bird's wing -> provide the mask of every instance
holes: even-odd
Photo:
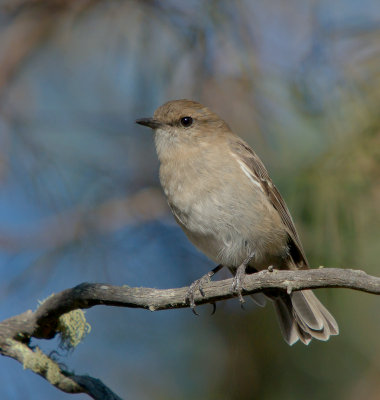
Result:
[[[290,213],[286,204],[281,195],[273,183],[264,165],[260,159],[250,147],[244,141],[240,139],[236,142],[236,138],[232,144],[233,150],[240,161],[241,160],[247,168],[244,172],[248,172],[253,180],[260,184],[274,208],[276,209],[288,231],[290,242],[290,253],[294,261],[298,267],[307,267],[308,263],[299,237]]]

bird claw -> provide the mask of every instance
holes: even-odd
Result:
[[[205,275],[199,279],[193,282],[190,286],[185,299],[186,303],[189,304],[190,307],[192,311],[195,315],[200,315],[195,311],[196,306],[195,301],[195,294],[198,289],[201,294],[203,298],[205,295],[205,293],[203,289],[203,286],[211,281],[210,275],[208,274]]]
[[[249,262],[253,259],[254,255],[254,253],[252,253],[237,269],[233,281],[232,288],[233,292],[238,294],[239,300],[242,307],[243,309],[243,303],[244,305],[245,301],[242,295],[243,287],[246,274],[246,268]]]
[[[239,271],[240,266],[237,271],[233,281],[232,288],[233,292],[238,294],[239,300],[242,306],[244,302],[245,304],[245,301],[242,295],[244,279],[245,275],[245,270],[242,271],[244,272],[239,272]]]
[[[203,286],[211,281],[211,277],[221,269],[224,267],[220,264],[199,279],[193,282],[190,286],[185,299],[186,303],[189,304],[190,307],[192,311],[195,315],[199,315],[198,314],[195,309],[196,306],[195,301],[195,293],[198,289],[201,294],[203,298],[205,294],[205,293],[203,289]],[[216,304],[212,302],[213,306],[212,316],[215,312],[216,308]]]

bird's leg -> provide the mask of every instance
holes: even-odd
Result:
[[[194,301],[195,293],[198,289],[202,296],[206,295],[205,294],[203,290],[203,285],[208,283],[209,282],[210,282],[212,276],[214,275],[224,267],[220,264],[199,279],[195,281],[191,284],[188,292],[186,296],[186,301],[190,306],[194,314],[198,315],[197,314],[195,310],[195,299]]]
[[[246,269],[249,263],[254,257],[254,253],[251,253],[243,262],[237,269],[235,275],[232,286],[233,291],[238,294],[240,303],[242,304],[245,302],[242,295],[242,291],[243,287],[244,279],[246,275]]]

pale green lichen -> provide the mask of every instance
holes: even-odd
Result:
[[[91,330],[91,326],[87,323],[83,310],[78,309],[62,315],[59,319],[59,322],[57,328],[61,338],[60,347],[65,350],[71,350],[75,348],[84,338]]]
[[[24,352],[23,365],[24,369],[29,369],[36,373],[41,375],[45,377],[51,384],[55,385],[61,380],[62,376],[59,366],[51,359],[40,350],[37,348],[33,351]]]
[[[71,350],[75,348],[84,338],[91,330],[91,326],[87,322],[84,315],[83,311],[79,309],[70,312],[62,315],[59,319],[57,327],[57,330],[60,335],[60,348],[67,350]],[[41,305],[47,301],[50,298],[54,296],[54,293],[49,296],[43,300],[39,300],[37,304]]]

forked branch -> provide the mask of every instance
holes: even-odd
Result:
[[[30,338],[49,339],[62,332],[60,326],[63,315],[75,310],[88,308],[98,305],[138,308],[146,309],[151,311],[189,307],[186,298],[189,287],[170,289],[136,288],[125,286],[113,286],[106,284],[83,283],[75,287],[53,295],[43,302],[34,312],[30,310],[0,323],[0,354],[14,358],[46,379],[60,390],[70,393],[86,393],[94,399],[121,399],[100,381],[88,376],[80,376],[69,373],[37,348],[32,349],[29,345]],[[332,268],[294,271],[266,270],[245,277],[243,295],[252,294],[267,289],[280,289],[288,292],[305,289],[328,288],[348,288],[374,294],[380,294],[380,277],[371,276],[360,270]],[[218,301],[236,297],[232,289],[232,279],[210,282],[203,286],[203,296],[198,292],[195,296],[196,304],[214,303]]]

